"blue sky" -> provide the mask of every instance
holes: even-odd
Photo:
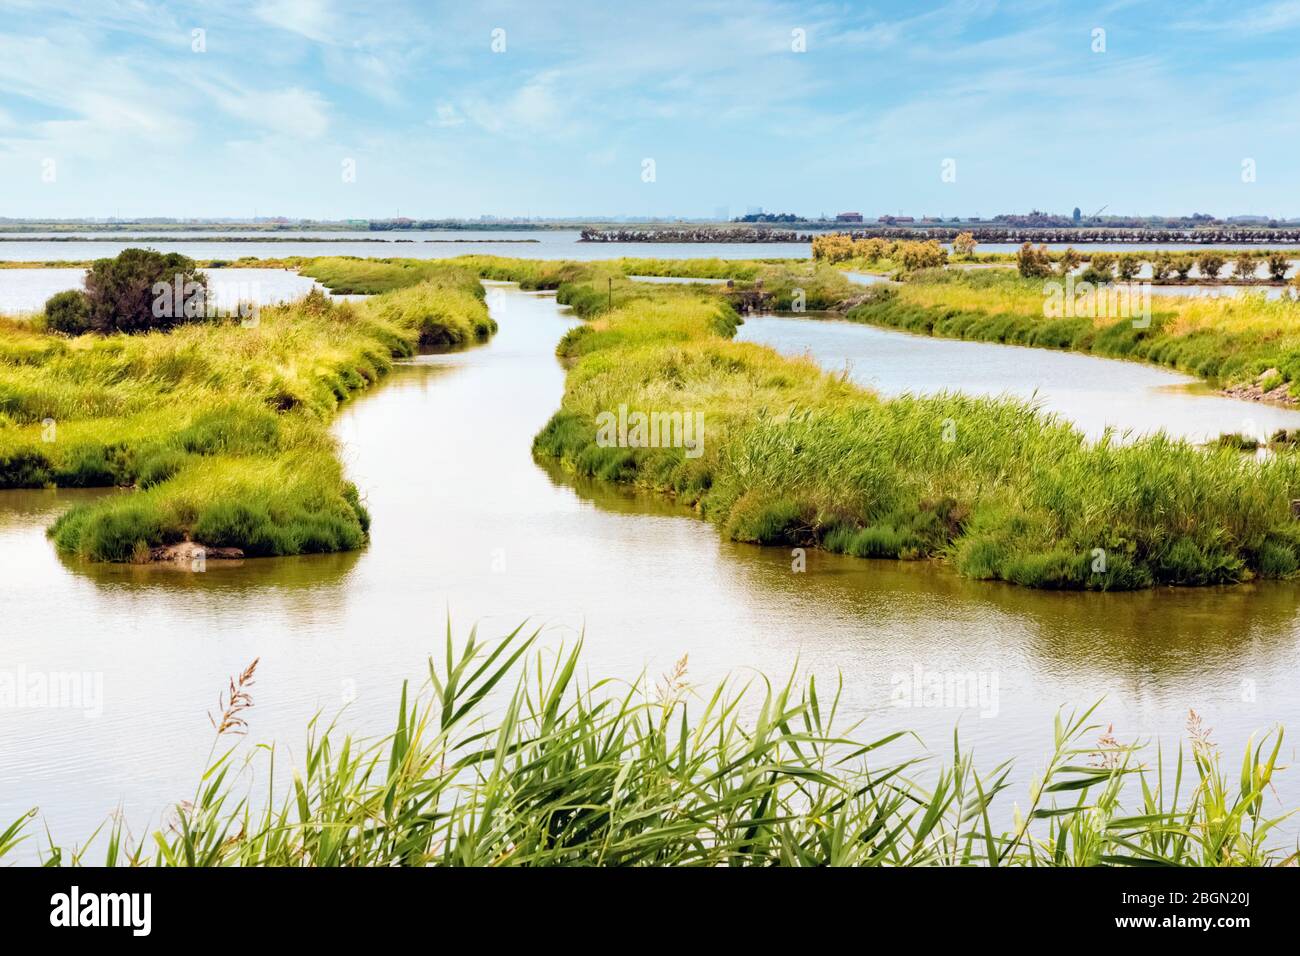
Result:
[[[1246,4],[956,0],[947,3],[695,2],[433,3],[327,0],[0,2],[0,216],[192,215],[342,217],[611,214],[708,216],[724,205],[734,216],[755,205],[771,211],[970,215],[1042,209],[1125,212],[1300,215],[1300,114],[1293,97],[1300,37],[1300,0]],[[1255,181],[1243,183],[1244,160],[1254,161]],[[946,159],[955,160],[955,182],[941,176]],[[643,181],[644,160],[654,160],[654,182]],[[492,50],[495,30],[504,31],[504,51]]]

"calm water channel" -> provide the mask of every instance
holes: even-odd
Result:
[[[785,674],[796,665],[828,682],[843,675],[845,714],[866,719],[863,735],[911,727],[942,757],[956,723],[984,768],[1015,756],[1017,800],[1049,750],[1056,709],[1105,699],[1098,716],[1122,737],[1178,738],[1190,707],[1202,714],[1233,765],[1249,735],[1281,722],[1300,729],[1300,703],[1293,691],[1300,655],[1300,585],[1290,583],[1119,594],[1048,593],[962,580],[939,564],[868,561],[811,553],[806,573],[793,573],[789,552],[724,542],[713,527],[668,503],[571,482],[532,461],[529,442],[559,403],[564,383],[554,344],[573,321],[549,297],[495,285],[489,298],[501,332],[484,348],[415,360],[341,412],[335,429],[349,473],[362,489],[374,518],[371,546],[356,554],[211,564],[202,575],[151,567],[78,565],[57,557],[43,530],[62,509],[94,492],[0,491],[0,654],[4,669],[102,674],[102,699],[91,711],[29,707],[0,709],[0,824],[37,805],[59,842],[80,841],[120,805],[137,837],[158,823],[158,810],[190,794],[211,742],[208,716],[228,676],[261,657],[247,745],[272,740],[300,761],[305,723],[320,710],[364,734],[388,730],[403,678],[422,679],[427,655],[440,648],[448,612],[461,633],[476,621],[484,637],[532,620],[552,647],[585,634],[587,668],[592,677],[658,675],[687,653],[691,680],[706,684],[726,674]],[[1211,413],[1206,398],[1166,386],[1167,373],[1127,364],[1035,351],[951,343],[837,323],[755,318],[741,334],[839,367],[848,360],[862,380],[888,392],[942,385],[992,393],[1038,387],[1047,405],[1092,429],[1104,422],[1144,429],[1155,422],[1194,434]],[[896,675],[914,675],[917,669],[995,677],[997,694],[981,708],[897,707],[889,702]],[[1285,773],[1277,796],[1288,806],[1300,805],[1300,773]],[[1282,761],[1295,764],[1289,741]]]

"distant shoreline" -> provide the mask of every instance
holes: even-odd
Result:
[[[1300,229],[1221,228],[1189,229],[1013,227],[972,226],[932,227],[869,226],[854,229],[843,227],[817,231],[845,234],[852,238],[950,242],[962,233],[970,233],[979,244],[995,243],[1017,245],[1025,243],[1063,245],[1113,244],[1226,245],[1300,245]],[[630,229],[584,229],[578,241],[586,243],[802,243],[811,241],[814,233],[750,227],[702,227],[698,228]]]
[[[196,236],[84,235],[75,234],[52,236],[43,236],[0,234],[0,242],[120,242],[124,241],[145,242],[238,242],[256,243],[279,242],[362,243],[433,243],[514,244],[539,243],[539,239],[430,239],[331,237],[281,235],[267,236],[233,236],[217,233],[210,235]]]

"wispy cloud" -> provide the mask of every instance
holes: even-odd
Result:
[[[1235,7],[1226,9],[1221,5],[1204,7],[1194,17],[1177,21],[1174,26],[1180,30],[1234,34],[1239,36],[1262,37],[1282,31],[1300,28],[1300,3],[1295,0],[1281,0],[1250,9]]]
[[[638,7],[592,2],[553,4],[502,0],[476,5],[395,0],[380,7],[326,0],[110,0],[78,7],[28,0],[0,0],[0,176],[29,177],[41,155],[76,158],[80,175],[34,197],[15,191],[34,211],[53,197],[90,214],[112,187],[115,202],[171,213],[217,212],[232,199],[287,214],[365,213],[399,207],[420,214],[637,212],[696,213],[755,205],[805,212],[926,208],[949,213],[1108,202],[1117,209],[1298,212],[1284,173],[1300,137],[1285,97],[1300,20],[1300,0],[1281,0],[1245,10],[1231,3],[1116,2],[1086,9],[1063,0],[924,0],[910,5],[832,0],[666,0]],[[1260,178],[1247,189],[1236,174],[1243,155],[1258,159]],[[361,174],[345,189],[337,174],[343,157],[357,158]],[[941,182],[938,163],[948,157],[958,161],[957,183]],[[642,182],[639,163],[648,156],[659,162],[656,183]],[[1106,51],[1093,51],[1092,30],[1106,30]],[[193,29],[206,30],[203,52],[191,48]],[[184,196],[194,208],[174,209],[168,196]],[[493,30],[504,31],[504,50],[493,50]]]
[[[300,36],[316,43],[338,43],[338,22],[333,5],[327,0],[263,0],[254,5],[252,12],[256,18],[271,26]]]
[[[258,90],[212,84],[205,86],[214,106],[228,115],[240,121],[243,126],[274,134],[312,140],[323,136],[329,127],[328,103],[320,93],[295,87],[269,90]]]

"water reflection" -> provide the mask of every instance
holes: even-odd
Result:
[[[1017,648],[1035,659],[1035,667],[1044,672],[1095,672],[1134,686],[1153,672],[1168,680],[1196,680],[1239,669],[1243,655],[1293,655],[1300,618],[1300,582],[1266,582],[1214,588],[1163,588],[1134,592],[1067,592],[1038,590],[960,577],[941,562],[860,559],[817,551],[807,552],[807,571],[793,574],[790,550],[723,541],[719,550],[745,590],[786,602],[801,602],[811,595],[825,613],[838,612],[886,631],[910,632],[940,619],[1017,634]],[[694,511],[652,494],[618,488],[570,475],[551,462],[539,464],[557,486],[571,488],[581,499],[603,512],[616,515],[673,517],[695,520]]]

